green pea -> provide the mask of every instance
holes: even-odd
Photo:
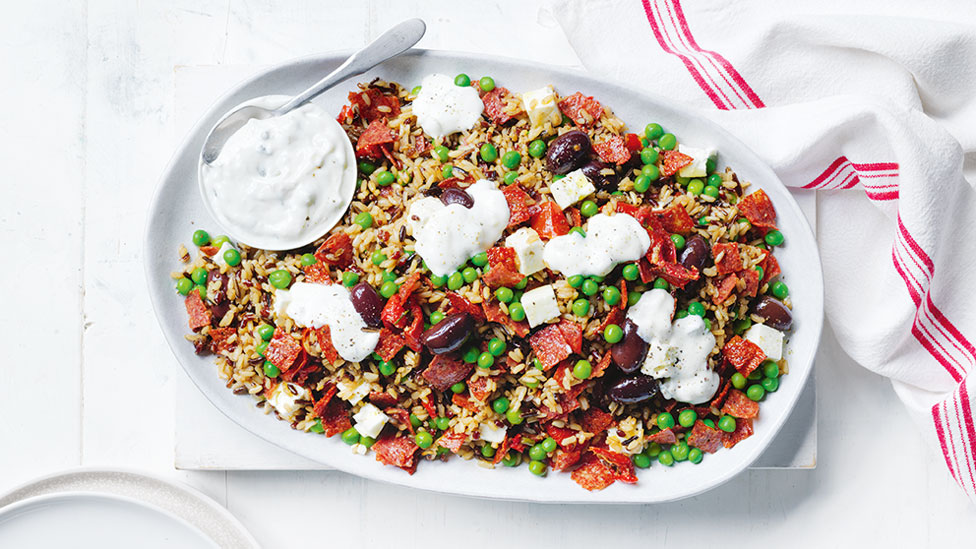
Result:
[[[425,431],[419,431],[415,436],[415,441],[416,445],[422,449],[426,449],[430,447],[433,443],[433,438],[431,434]]]
[[[687,409],[680,412],[677,420],[679,425],[683,427],[692,427],[695,423],[697,419],[697,412],[693,409]]]
[[[509,451],[506,455],[502,460],[503,464],[508,467],[514,467],[518,466],[521,462],[521,454],[517,452]]]
[[[747,385],[747,378],[740,373],[736,372],[731,377],[731,382],[734,388],[741,390]]]
[[[652,182],[652,178],[646,175],[642,174],[635,179],[633,186],[634,191],[640,193],[644,193],[648,191]]]
[[[395,282],[398,277],[396,273],[389,271],[384,271],[381,275],[382,282]]]
[[[509,409],[505,414],[506,418],[510,425],[518,425],[522,423],[523,419],[521,414],[519,410],[515,409]]]
[[[540,139],[536,139],[530,143],[528,149],[529,155],[535,158],[540,158],[546,154],[547,145],[544,141]]]
[[[514,294],[512,290],[506,287],[500,287],[495,291],[495,295],[499,302],[505,303],[509,303],[514,298]]]
[[[205,246],[210,243],[210,236],[208,232],[202,229],[197,229],[192,235],[192,241],[197,247]]]
[[[759,280],[762,280],[764,277],[764,271],[762,267],[757,265],[755,268],[755,269],[759,274]]]
[[[495,412],[499,414],[504,414],[508,409],[510,404],[509,400],[505,397],[499,397],[492,402],[492,407]]]
[[[661,149],[666,150],[672,150],[676,147],[677,143],[676,136],[670,133],[664,133],[658,140],[658,145]]]
[[[636,454],[631,457],[633,463],[635,467],[643,469],[648,469],[651,465],[651,458],[644,454]]]
[[[387,281],[382,284],[380,288],[380,295],[385,298],[389,298],[396,294],[399,289],[398,285],[396,283]]]
[[[378,368],[381,374],[385,376],[392,375],[396,370],[396,366],[390,361],[380,361],[378,364]]]
[[[690,447],[683,441],[679,442],[679,443],[672,445],[670,451],[675,461],[678,462],[687,461]]]
[[[435,426],[440,430],[445,430],[449,428],[450,424],[450,418],[446,417],[437,417],[434,421]]]
[[[194,284],[201,285],[205,284],[207,280],[208,273],[206,269],[201,267],[199,267],[191,271],[190,278]]]
[[[668,282],[664,278],[658,277],[654,282],[652,286],[655,289],[660,289],[669,290],[670,286]]]
[[[480,354],[480,352],[476,346],[472,345],[465,349],[462,359],[465,363],[472,364],[477,362]]]
[[[263,364],[263,371],[266,376],[270,378],[277,378],[280,373],[280,369],[273,363],[271,361],[265,360]]]
[[[717,163],[715,158],[710,156],[706,161],[706,172],[710,174],[716,170],[716,163]]]
[[[573,376],[579,379],[584,380],[589,378],[592,373],[592,368],[591,364],[588,360],[582,359],[577,361],[573,368],[572,372]]]
[[[590,279],[588,279],[583,281],[581,288],[582,293],[588,296],[595,295],[599,291],[599,287],[597,283]]]
[[[663,465],[668,467],[673,466],[675,460],[671,452],[667,450],[663,450],[657,457],[659,463]]]
[[[262,324],[256,328],[257,336],[264,341],[269,341],[273,337],[275,329],[274,326],[267,324]]]
[[[348,445],[354,445],[359,443],[360,438],[360,434],[353,428],[349,428],[341,434],[341,440]]]
[[[368,449],[369,448],[376,442],[376,439],[366,436],[361,436],[360,439],[360,443]]]
[[[193,287],[193,283],[189,278],[182,277],[178,279],[175,285],[176,290],[179,294],[184,296],[188,294]]]
[[[607,304],[612,307],[617,305],[620,301],[621,297],[620,291],[616,287],[612,286],[608,286],[603,290],[602,295]]]
[[[789,290],[787,285],[781,281],[775,281],[770,288],[773,295],[777,298],[781,300],[786,298],[789,294]]]
[[[784,242],[784,236],[780,231],[776,230],[772,230],[767,232],[764,239],[767,245],[772,246],[781,246]]]
[[[533,361],[533,366],[537,369],[541,371],[545,369],[543,364],[539,358],[534,358]]]
[[[324,428],[321,422],[321,420],[316,420],[316,422],[308,429],[311,431],[315,433],[320,434],[324,433]]]
[[[316,264],[318,261],[314,254],[306,253],[301,256],[300,261],[301,266],[308,266]]]
[[[414,96],[418,95],[422,89],[422,85],[418,85],[411,89],[410,94]]]
[[[412,426],[416,428],[421,426],[422,422],[419,418],[419,417],[412,413],[410,414],[409,415],[409,420]]]
[[[644,134],[646,139],[651,140],[655,140],[661,138],[664,133],[662,128],[660,124],[654,123],[649,123],[645,128]]]
[[[518,178],[519,174],[514,171],[508,171],[503,175],[503,180],[506,185],[510,185],[516,182]]]
[[[656,458],[662,451],[662,446],[658,443],[655,442],[648,445],[644,452],[646,454],[652,458]]]
[[[675,319],[679,319],[684,318],[688,316],[688,311],[686,310],[680,310],[675,313]]]
[[[675,423],[675,420],[672,414],[668,412],[662,412],[657,416],[656,421],[659,428],[664,429],[668,429],[674,427]]]
[[[619,325],[614,324],[610,324],[605,328],[604,333],[604,338],[608,343],[613,344],[617,343],[622,340],[623,336],[623,332]]]
[[[282,289],[289,287],[292,281],[292,276],[290,272],[284,269],[278,269],[269,274],[269,281],[275,288]]]
[[[495,358],[492,354],[486,351],[481,353],[478,357],[477,363],[478,367],[486,369],[490,368],[493,366]]]
[[[449,158],[449,150],[446,146],[440,145],[434,148],[432,152],[434,158],[439,160],[442,163],[447,162]]]
[[[639,267],[635,264],[629,264],[624,266],[622,270],[622,275],[625,280],[632,281],[636,280],[639,276]]]
[[[710,186],[706,186],[703,191],[704,195],[714,198],[718,198],[720,192],[718,187]]]
[[[451,391],[456,394],[464,392],[466,390],[466,386],[465,382],[458,382],[451,386]]]
[[[736,421],[734,417],[727,415],[723,415],[719,420],[717,425],[720,430],[727,432],[731,432],[735,431],[736,427]]]
[[[358,169],[363,175],[368,176],[373,173],[376,169],[376,165],[370,161],[362,160],[358,162]]]
[[[510,170],[513,170],[518,167],[522,159],[521,154],[516,151],[508,151],[503,155],[501,160],[504,167]]]
[[[442,177],[445,179],[451,178],[453,175],[453,166],[449,165],[445,165],[442,169]]]
[[[585,200],[582,204],[580,208],[580,213],[585,217],[591,217],[599,213],[599,208],[596,203],[590,200]]]
[[[519,303],[512,303],[509,307],[509,315],[512,320],[519,322],[525,319],[525,314],[524,307]]]
[[[548,457],[547,453],[543,447],[539,444],[534,444],[529,450],[528,454],[530,459],[536,461],[540,461],[544,460]]]
[[[222,247],[224,243],[228,243],[231,241],[227,235],[218,235],[211,238],[211,245],[218,248]]]
[[[778,390],[779,384],[779,378],[774,378],[767,377],[762,380],[762,386],[766,392],[774,392]]]
[[[358,283],[359,279],[359,274],[351,271],[345,271],[342,275],[342,282],[343,286],[348,287],[354,286]]]
[[[558,445],[556,440],[551,437],[548,437],[539,443],[546,452],[550,453],[556,450]]]
[[[699,449],[694,447],[689,449],[688,455],[688,459],[691,463],[695,464],[699,464],[703,459],[703,452]]]
[[[707,177],[706,182],[706,186],[716,187],[720,187],[723,182],[721,175],[717,174],[712,174]]]
[[[682,235],[678,234],[670,234],[670,238],[674,245],[677,250],[680,250],[684,248],[686,243],[685,239]]]
[[[699,302],[695,301],[688,304],[688,308],[687,308],[689,315],[692,315],[702,317],[705,315],[705,307]]]
[[[467,267],[461,273],[463,278],[465,282],[469,283],[473,283],[474,281],[478,279],[479,273],[475,268],[471,267]]]
[[[641,293],[636,291],[629,291],[627,298],[627,307],[631,307],[637,304],[641,297]]]
[[[363,230],[367,229],[371,227],[373,223],[373,219],[372,215],[368,212],[361,212],[354,217],[354,223],[360,226]]]
[[[763,378],[761,370],[757,369],[753,371],[747,376],[747,379],[755,381]]]
[[[765,390],[762,385],[758,384],[752,384],[746,391],[746,396],[750,399],[754,401],[760,401],[765,395]]]
[[[492,91],[495,87],[495,83],[492,77],[484,76],[479,79],[479,85],[482,91],[487,92]]]
[[[645,165],[654,164],[658,161],[659,155],[658,151],[656,149],[647,147],[643,149],[640,153],[641,162]]]
[[[776,362],[771,360],[768,360],[763,363],[763,376],[771,378],[778,378],[780,374],[779,370],[779,366]]]
[[[715,428],[715,424],[713,420],[708,418],[703,420],[703,423],[707,426],[711,428]]]
[[[698,225],[703,226],[707,226],[709,223],[709,219],[708,221],[707,216],[703,216],[698,219]]]
[[[498,159],[498,155],[497,150],[493,144],[489,143],[485,143],[480,147],[479,152],[480,156],[482,160],[489,163],[493,162]]]
[[[537,476],[545,476],[547,472],[547,466],[545,462],[534,460],[529,462],[528,468],[531,473]]]
[[[605,277],[603,276],[596,275],[592,275],[591,277],[590,275],[590,279],[594,281],[594,282],[601,283],[604,281]]]
[[[575,315],[579,317],[583,317],[587,315],[589,311],[590,307],[588,300],[581,298],[574,301],[572,305],[572,311]]]
[[[448,276],[432,275],[430,278],[431,283],[435,288],[439,288],[445,285],[448,281]]]
[[[699,179],[693,179],[689,181],[687,188],[687,192],[691,194],[696,196],[701,194],[704,190],[704,186],[703,182]]]
[[[488,346],[488,350],[491,355],[498,357],[505,353],[507,346],[504,340],[497,338],[492,338],[489,342]]]
[[[481,447],[481,455],[486,458],[493,458],[496,452],[496,448],[487,443]]]
[[[386,170],[381,170],[376,172],[375,173],[376,181],[377,185],[382,186],[388,186],[392,184],[396,179],[394,175],[390,172]]]
[[[580,288],[584,281],[584,277],[581,275],[573,275],[569,277],[568,276],[567,281],[570,286],[574,288]]]
[[[515,286],[516,289],[520,290],[524,289],[527,285],[528,279],[528,277],[523,277]]]
[[[455,77],[454,82],[456,86],[465,87],[470,86],[470,78],[467,74],[461,73]]]
[[[375,265],[380,265],[388,259],[386,254],[381,251],[383,250],[377,250],[372,253],[371,258],[371,262]]]
[[[733,331],[737,334],[742,334],[751,327],[752,323],[751,319],[746,318],[736,320],[733,324]]]

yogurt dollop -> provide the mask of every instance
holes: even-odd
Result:
[[[629,215],[617,215],[611,216],[600,213],[590,218],[587,227],[587,233],[585,237],[575,232],[553,238],[545,246],[543,258],[550,269],[560,272],[567,276],[579,275],[588,276],[605,276],[617,265],[624,262],[634,261],[644,256],[650,246],[650,239],[646,231],[635,218]]]
[[[355,160],[350,141],[341,127],[327,111],[310,102],[281,116],[260,120],[252,119],[228,139],[217,159],[201,166],[201,189],[217,220],[237,239],[252,246],[268,249],[285,249],[305,244],[327,232],[340,218],[346,209],[355,187]],[[266,96],[246,103],[274,109],[288,100],[287,96]]]
[[[480,120],[484,105],[476,90],[469,86],[456,86],[452,77],[441,74],[431,74],[422,80],[421,89],[412,104],[412,110],[424,132],[435,138],[443,137],[457,132],[471,129]]]
[[[377,346],[379,338],[379,332],[375,330],[370,331],[351,301],[349,290],[338,284],[327,285],[299,282],[292,285],[291,290],[276,290],[274,307],[277,314],[289,316],[298,326],[314,328],[329,326],[332,342],[340,356],[345,360],[351,362],[360,362],[369,356]]]
[[[445,206],[439,198],[429,197],[413,202],[408,213],[408,224],[416,241],[415,251],[426,262],[433,275],[446,276],[473,256],[486,250],[499,240],[509,221],[510,214],[506,198],[493,181],[479,180],[465,190],[475,203],[470,209],[456,203]]]
[[[638,326],[638,335],[650,345],[640,372],[663,381],[659,384],[662,396],[691,404],[700,404],[709,401],[717,390],[720,382],[719,375],[708,368],[708,358],[715,345],[715,337],[706,328],[702,317],[691,315],[671,322],[675,307],[674,298],[664,289],[652,289],[642,295],[638,303],[628,310],[627,318]]]

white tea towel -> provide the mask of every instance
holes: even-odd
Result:
[[[828,190],[821,202],[819,239],[826,283],[826,313],[843,348],[864,367],[890,378],[896,391],[944,457],[950,474],[971,498],[976,498],[975,376],[969,375],[976,365],[976,294],[972,287],[976,255],[976,193],[964,176],[964,158],[976,164],[976,3],[933,1],[915,2],[818,0],[814,2],[699,0],[592,0],[556,2],[552,10],[584,65],[592,71],[696,107],[749,145],[774,168],[787,186]]]

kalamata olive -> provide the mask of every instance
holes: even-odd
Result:
[[[648,344],[641,338],[637,332],[637,325],[628,318],[623,325],[623,338],[611,347],[611,353],[613,361],[623,373],[631,373],[638,369],[644,360],[648,349]]]
[[[703,269],[710,254],[710,247],[707,241],[701,235],[695,235],[687,240],[684,248],[679,259],[681,265],[687,268],[696,268],[699,272]]]
[[[597,160],[593,160],[582,166],[581,170],[598,189],[610,191],[616,190],[616,186],[619,180],[619,176],[615,173],[600,173],[604,170],[611,167]]]
[[[381,315],[384,304],[381,298],[373,287],[366,282],[361,282],[352,288],[350,298],[354,307],[368,326],[378,328],[382,326]]]
[[[553,173],[562,175],[581,167],[589,159],[591,152],[591,144],[589,138],[583,131],[573,130],[552,140],[548,148],[546,159],[548,169]]]
[[[230,303],[226,299],[222,301],[214,303],[210,307],[211,314],[214,321],[218,322],[226,315],[230,308]]]
[[[468,209],[472,208],[474,204],[474,200],[465,190],[458,188],[449,188],[443,190],[439,198],[445,206],[453,204],[459,204]]]
[[[474,319],[468,312],[460,312],[448,315],[441,321],[424,332],[422,338],[423,343],[431,353],[438,354],[450,353],[459,349],[465,344],[474,328]]]
[[[781,301],[769,296],[763,296],[754,304],[752,312],[756,315],[763,318],[766,325],[770,327],[781,331],[785,331],[790,329],[792,325],[792,313]]]
[[[613,401],[620,403],[628,404],[640,402],[651,398],[656,395],[659,389],[659,381],[647,375],[637,374],[623,378],[612,386],[606,393]]]

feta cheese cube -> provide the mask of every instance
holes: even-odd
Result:
[[[506,435],[507,429],[506,427],[498,427],[492,424],[484,423],[479,424],[479,431],[480,439],[489,443],[500,443],[504,441]]]
[[[707,149],[691,147],[682,144],[678,144],[678,152],[692,157],[692,162],[688,165],[680,169],[678,173],[681,177],[705,177],[707,174],[707,163],[708,159],[716,154],[715,149]]]
[[[280,382],[272,391],[267,400],[270,405],[274,407],[282,418],[291,418],[302,406],[297,402],[301,400],[310,400],[311,396],[308,390],[303,386],[287,382]]]
[[[543,261],[544,244],[534,229],[528,228],[521,228],[506,238],[505,243],[506,246],[514,249],[516,253],[519,271],[523,275],[528,276],[543,269],[545,265]]]
[[[754,324],[746,331],[743,338],[754,343],[762,349],[768,359],[776,361],[782,359],[782,353],[784,334],[777,330],[769,327],[763,324]]]
[[[355,422],[354,427],[360,435],[369,437],[376,438],[389,419],[389,417],[373,404],[367,402],[353,417]]]
[[[534,289],[524,293],[521,299],[521,303],[525,311],[530,327],[535,327],[560,316],[560,312],[553,287],[550,285],[545,285]]]
[[[647,354],[644,362],[641,367],[641,372],[656,379],[668,378],[673,376],[676,367],[677,355],[677,349],[667,343],[655,339],[649,344]]]
[[[550,191],[553,197],[560,209],[564,209],[578,202],[596,191],[595,187],[584,173],[578,169],[568,174],[562,179],[553,182],[550,186]]]
[[[370,390],[370,386],[369,382],[363,381],[357,385],[347,382],[341,381],[336,384],[338,391],[337,393],[340,398],[347,401],[352,405],[358,404],[363,398],[369,394]]]
[[[542,126],[547,121],[556,126],[561,122],[562,116],[558,107],[556,95],[551,85],[545,87],[523,93],[522,96],[523,107],[529,117],[532,127]]]

